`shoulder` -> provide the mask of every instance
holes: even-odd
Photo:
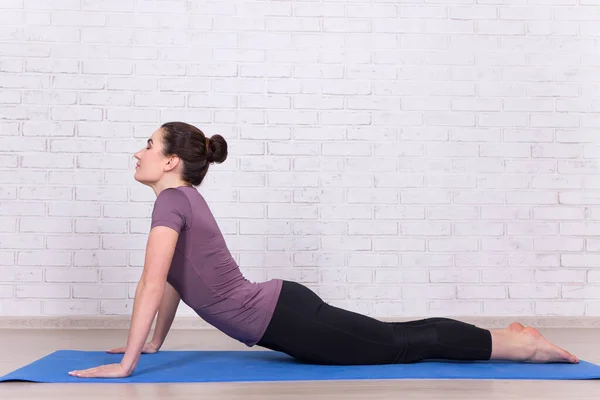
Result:
[[[181,208],[185,208],[190,206],[189,200],[186,194],[182,191],[176,188],[168,188],[160,192],[156,199],[154,207]]]
[[[175,223],[182,229],[188,226],[192,212],[190,202],[186,194],[182,191],[176,188],[168,188],[160,192],[155,202],[152,214],[152,227],[156,226],[162,221],[170,221]]]

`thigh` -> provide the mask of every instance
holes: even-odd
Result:
[[[406,347],[406,337],[397,333],[405,331],[396,329],[393,325],[363,315],[326,304],[311,290],[300,284],[292,282],[286,282],[271,323],[259,345],[286,353],[302,361],[323,364],[382,364],[393,363]]]

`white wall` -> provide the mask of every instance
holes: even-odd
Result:
[[[143,260],[154,194],[133,179],[134,153],[161,123],[173,120],[192,122],[209,134],[221,133],[230,143],[230,159],[212,168],[202,188],[245,275],[253,281],[279,277],[304,282],[332,303],[375,316],[470,315],[600,315],[600,132],[600,1],[591,0],[212,1],[78,0],[1,0],[0,11],[0,315],[94,315],[129,314]]]

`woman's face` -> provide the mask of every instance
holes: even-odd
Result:
[[[146,147],[136,152],[134,156],[138,161],[137,166],[136,164],[134,178],[139,182],[145,184],[150,185],[159,181],[165,172],[164,167],[168,160],[162,153],[163,146],[162,139],[162,133],[161,129],[157,129],[148,140]]]

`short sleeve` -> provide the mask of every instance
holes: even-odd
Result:
[[[191,216],[191,210],[188,198],[183,192],[174,188],[169,188],[162,191],[157,198],[155,202],[152,214],[151,229],[157,226],[166,226],[171,228],[179,233],[183,230],[187,229]]]

